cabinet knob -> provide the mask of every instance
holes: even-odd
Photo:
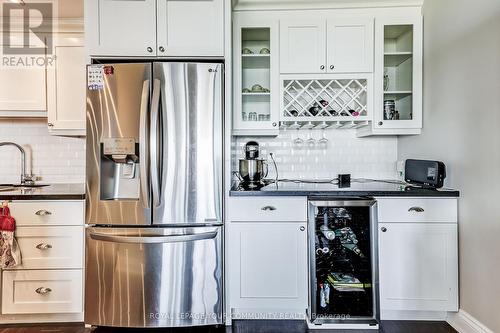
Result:
[[[336,67],[334,65],[330,65],[330,69],[332,70]]]
[[[37,245],[36,248],[40,250],[44,250],[51,249],[52,247],[52,245],[44,243],[41,243]]]
[[[408,212],[416,212],[421,213],[425,211],[423,208],[419,207],[412,207],[408,209]]]
[[[380,120],[378,123],[379,126],[382,126],[383,124],[382,120],[381,122]]]
[[[44,295],[49,293],[53,290],[50,288],[44,287],[40,287],[36,289],[35,292],[41,295]]]
[[[305,231],[305,227],[303,226],[302,225],[299,229],[301,230],[299,231]]]
[[[49,211],[42,209],[43,210],[39,210],[35,212],[35,215],[40,216],[45,216],[53,214]]]
[[[153,48],[151,47],[147,47],[147,51],[150,53],[154,52],[153,51]]]
[[[382,232],[386,232],[387,230],[387,228],[383,227],[381,229]]]
[[[165,52],[165,48],[162,46],[160,46],[159,49],[160,52]]]
[[[50,127],[53,127],[55,125],[52,123],[48,123],[49,128]]]
[[[276,127],[277,125],[276,121],[275,123],[274,121],[272,124],[273,127]]]
[[[276,209],[275,207],[271,206],[264,206],[266,207],[262,207],[261,210],[266,211],[275,211]]]
[[[324,70],[325,68],[324,64],[323,66],[322,64],[320,67],[321,70]]]

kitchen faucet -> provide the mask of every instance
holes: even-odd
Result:
[[[33,177],[31,174],[27,174],[26,169],[26,154],[24,149],[19,145],[15,143],[11,142],[0,142],[0,147],[3,146],[13,146],[20,150],[21,156],[21,185],[34,185],[34,182]]]

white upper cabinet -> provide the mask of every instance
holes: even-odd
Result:
[[[83,39],[82,35],[72,36],[65,34],[54,39],[54,46],[55,60],[53,64],[47,67],[48,123],[50,133],[57,135],[85,135],[86,71],[86,58]]]
[[[280,73],[321,73],[325,72],[326,66],[326,21],[313,18],[309,19],[284,19],[280,20]]]
[[[224,0],[86,0],[86,28],[89,44],[89,52],[91,56],[141,57],[154,56],[224,56]]]
[[[98,56],[151,56],[156,54],[156,0],[85,0],[86,31],[90,54]]]
[[[342,73],[373,72],[373,18],[360,18],[356,19],[338,18],[325,19],[316,17],[310,19],[295,19],[287,18],[280,21],[280,62],[281,73],[304,73],[308,74],[319,73]]]
[[[327,23],[327,57],[328,71],[335,73],[373,72],[373,56],[374,38],[373,19],[369,18],[365,19],[330,19]]]
[[[238,13],[233,16],[233,43],[234,47],[233,60],[233,101],[234,105],[233,112],[233,135],[266,135],[275,136],[279,134],[279,52],[279,28],[277,19],[264,15],[260,15],[256,17],[256,13]]]
[[[13,64],[8,64],[4,63],[0,68],[0,117],[21,117],[25,116],[32,117],[45,117],[47,108],[46,93],[46,71],[44,65],[26,66],[13,60]],[[22,47],[25,34],[19,33],[10,33],[11,43],[11,47]],[[30,39],[30,45],[43,46],[43,41],[38,40],[32,36]],[[24,55],[13,55],[14,60],[19,56],[24,57]],[[2,44],[2,49],[6,46]]]
[[[375,37],[376,44],[375,49],[376,58],[375,79],[375,114],[374,125],[375,129],[422,129],[422,16],[413,16],[415,17],[381,18],[376,20]]]
[[[223,0],[158,0],[157,4],[158,8],[157,26],[158,36],[158,48],[157,52],[158,56],[223,56],[224,52],[224,5]]]

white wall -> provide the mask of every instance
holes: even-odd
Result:
[[[47,127],[46,119],[32,120],[2,120],[0,122],[0,141],[10,141],[19,144],[25,149],[28,156],[27,163],[34,175],[41,178],[40,182],[47,183],[84,183],[85,179],[85,139],[81,138],[61,137],[49,135]],[[19,150],[17,148],[4,146],[0,148],[0,183],[20,183],[20,171],[21,167]]]
[[[424,130],[421,136],[403,138],[399,140],[398,150],[401,159],[411,157],[443,160],[448,168],[447,185],[462,191],[459,206],[460,276],[460,307],[495,332],[500,332],[500,213],[498,209],[500,182],[498,175],[500,164],[500,0],[425,0],[424,7]]]
[[[351,173],[354,178],[396,179],[397,174],[396,170],[397,152],[397,138],[391,137],[357,138],[353,129],[329,129],[324,131],[325,137],[329,140],[326,149],[317,145],[311,149],[305,144],[299,149],[293,142],[299,135],[305,142],[311,135],[316,141],[322,138],[323,130],[281,130],[279,137],[261,137],[257,138],[241,137],[236,138],[233,142],[232,152],[233,170],[238,171],[236,163],[239,158],[243,158],[243,148],[247,141],[257,141],[261,147],[263,157],[270,161],[268,154],[273,152],[277,163],[280,178],[307,179],[316,179],[335,178],[340,173]],[[274,168],[270,167],[270,178],[275,178]]]

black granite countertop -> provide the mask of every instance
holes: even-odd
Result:
[[[0,200],[81,200],[85,199],[85,188],[84,184],[55,184],[47,186],[32,188],[13,188],[6,185],[0,185]]]
[[[309,183],[283,182],[281,181],[264,186],[257,190],[246,190],[241,186],[235,184],[231,190],[230,195],[233,196],[323,196],[346,197],[352,196],[389,197],[459,197],[459,191],[451,189],[444,189],[434,190],[412,187],[400,182],[396,181],[353,180],[350,187],[340,188],[335,183],[323,183],[319,184]]]

